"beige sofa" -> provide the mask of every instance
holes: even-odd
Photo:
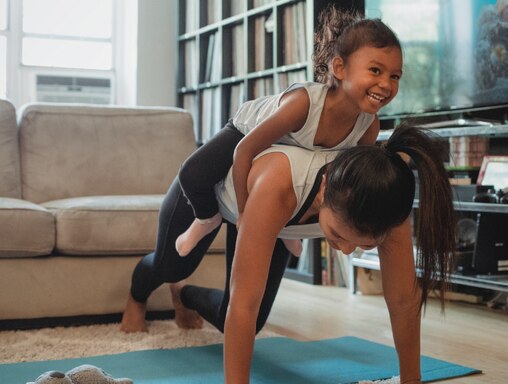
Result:
[[[16,113],[11,103],[0,99],[0,327],[16,327],[30,319],[48,319],[119,314],[123,309],[130,284],[131,272],[141,256],[154,249],[157,229],[158,212],[164,193],[177,173],[181,163],[195,148],[191,117],[188,112],[175,108],[130,108],[72,105],[29,104]],[[205,286],[222,288],[224,283],[224,237],[222,232],[191,280]],[[149,301],[148,311],[170,310],[172,306],[168,289],[164,286],[158,289]]]

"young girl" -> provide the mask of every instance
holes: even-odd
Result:
[[[228,223],[226,257],[227,279],[224,290],[185,285],[181,283],[195,271],[218,230],[212,231],[184,259],[178,255],[173,242],[180,231],[193,221],[193,213],[184,198],[177,178],[173,183],[162,205],[156,251],[144,257],[134,269],[130,294],[122,322],[122,329],[128,332],[145,330],[146,301],[153,291],[165,282],[171,282],[176,322],[182,328],[197,328],[204,319],[225,333],[224,351],[225,383],[248,383],[255,335],[264,325],[268,317],[289,258],[289,253],[278,238],[281,234],[290,237],[325,237],[332,247],[348,254],[356,248],[378,248],[384,293],[390,317],[393,336],[399,359],[401,384],[420,383],[420,313],[429,292],[434,289],[441,293],[442,304],[455,248],[455,222],[448,176],[442,164],[438,143],[414,127],[401,127],[396,129],[386,144],[381,146],[358,146],[343,150],[334,158],[334,152],[309,151],[295,146],[272,146],[256,158],[248,175],[248,196],[242,225],[237,229],[234,223],[238,217],[231,172],[215,189],[221,212]],[[402,158],[401,153],[409,156],[417,167],[419,180],[419,209],[415,234],[418,251],[415,264],[421,271],[420,285],[416,276],[411,225],[408,217],[412,209],[415,192],[415,179],[412,170]]]
[[[379,130],[379,122],[376,113],[396,96],[402,71],[402,55],[400,43],[392,30],[379,20],[362,19],[358,13],[341,12],[330,6],[320,17],[320,31],[316,36],[314,59],[315,72],[320,83],[294,84],[280,94],[249,101],[242,105],[234,117],[206,144],[195,152],[182,166],[179,177],[182,188],[193,209],[196,218],[189,228],[176,240],[176,248],[181,256],[187,255],[202,238],[218,226],[222,220],[213,191],[214,185],[223,179],[233,163],[233,177],[239,213],[238,225],[240,225],[247,197],[246,182],[253,158],[274,143],[300,146],[312,150],[336,150],[362,144],[374,144]],[[300,241],[284,241],[290,252],[298,256],[301,251]]]

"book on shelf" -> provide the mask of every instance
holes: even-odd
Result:
[[[199,7],[198,0],[187,0],[184,2],[185,6],[185,32],[187,33],[192,32],[199,27],[198,23]]]
[[[283,24],[282,29],[282,59],[284,65],[307,61],[306,25],[305,2],[300,2],[284,7],[282,15]]]
[[[207,88],[202,90],[201,101],[201,112],[200,139],[203,143],[209,140],[218,130],[222,128],[221,123],[221,108],[220,87],[214,87],[212,88]]]
[[[246,8],[245,5],[245,1],[231,0],[229,0],[230,10],[231,17],[232,16],[237,15],[242,13],[245,12]]]
[[[244,51],[245,53],[244,44],[244,29],[242,24],[233,27],[231,31],[232,45],[232,76],[240,76],[245,74],[245,58]]]
[[[206,59],[205,66],[205,71],[204,82],[208,82],[212,80],[212,71],[214,64],[214,56],[216,53],[215,43],[216,39],[216,33],[213,33],[208,36],[208,42]]]
[[[204,82],[219,82],[221,74],[220,71],[220,64],[219,62],[220,50],[218,46],[218,33],[217,32],[209,34],[207,41],[207,47],[205,65]]]
[[[243,83],[237,83],[239,84],[235,84],[231,85],[230,92],[230,100],[228,113],[228,117],[233,117],[234,115],[237,111],[239,107],[245,100],[245,88]]]
[[[454,178],[449,178],[450,185],[470,185],[472,184],[472,180],[471,177],[452,177]]]
[[[207,23],[208,25],[213,24],[217,22],[219,17],[218,6],[218,1],[220,0],[207,0]]]
[[[323,285],[328,285],[342,287],[349,287],[350,256],[346,255],[340,251],[333,249],[324,239],[322,242],[322,258],[323,274],[322,279]]]
[[[197,43],[195,39],[191,39],[193,40],[186,41],[184,47],[185,63],[185,87],[195,87],[198,82],[198,78],[197,47]]]
[[[450,155],[450,163],[457,167],[461,166],[464,167],[477,167],[481,166],[483,158],[488,152],[489,148],[489,138],[487,137],[465,136],[449,137]]]
[[[293,20],[292,22],[293,12],[291,11],[292,7],[288,6],[283,9],[283,14],[282,37],[281,41],[282,41],[283,64],[285,65],[293,63],[294,51],[294,43],[292,30]]]
[[[274,92],[274,81],[272,77],[262,77],[264,78],[260,78],[253,80],[252,93],[252,97],[255,98],[273,94]]]
[[[253,8],[256,8],[270,3],[273,0],[253,0]]]
[[[306,21],[305,2],[301,1],[294,5],[296,16],[295,33],[296,31],[296,46],[297,50],[296,59],[297,62],[303,62],[307,60],[307,45],[306,32],[307,28],[306,25]]]
[[[265,69],[264,62],[265,64],[265,55],[266,51],[265,47],[266,35],[264,31],[264,16],[255,18],[254,23],[254,28],[255,32],[254,39],[254,71],[260,71]]]
[[[183,99],[183,108],[191,113],[193,121],[193,126],[195,138],[199,137],[198,127],[198,123],[199,111],[198,106],[197,95],[194,93],[187,93],[189,94],[184,94]]]
[[[261,71],[273,66],[272,52],[273,44],[273,33],[275,26],[273,13],[258,16],[254,20],[254,71]]]
[[[305,82],[307,78],[307,74],[305,69],[301,69],[303,70],[299,70],[293,71],[280,73],[278,76],[279,86],[280,91],[283,91],[287,89],[291,84],[299,82]]]
[[[220,55],[220,51],[218,48],[218,40],[216,37],[214,40],[214,47],[212,59],[212,69],[211,74],[210,81],[215,82],[216,82],[220,81],[221,77],[221,68]]]

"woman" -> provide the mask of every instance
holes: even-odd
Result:
[[[145,303],[152,291],[164,282],[171,282],[177,322],[182,327],[199,327],[202,317],[225,333],[224,361],[226,383],[248,383],[255,335],[265,324],[290,255],[279,238],[325,237],[331,246],[348,254],[357,247],[366,248],[378,247],[382,273],[383,289],[390,315],[394,340],[399,358],[401,383],[420,383],[420,312],[430,289],[438,288],[443,295],[455,246],[453,209],[449,184],[435,141],[416,128],[407,126],[397,128],[385,145],[353,147],[342,151],[332,160],[330,152],[307,151],[296,147],[275,146],[263,152],[254,160],[248,179],[249,194],[238,233],[234,225],[237,211],[231,173],[215,188],[221,213],[228,223],[227,248],[227,280],[225,291],[185,285],[181,282],[195,270],[216,233],[209,234],[183,259],[175,250],[175,240],[194,219],[192,210],[187,204],[177,180],[172,185],[161,208],[159,234],[156,252],[143,258],[134,271],[131,291],[122,324],[124,332],[144,329]],[[422,269],[421,289],[416,278],[411,226],[408,217],[412,208],[415,189],[414,174],[398,153],[406,153],[418,168],[420,191],[420,208],[415,232],[418,249],[417,266]]]

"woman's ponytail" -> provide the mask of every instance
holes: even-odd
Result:
[[[417,257],[416,264],[421,272],[422,299],[421,304],[425,304],[430,290],[435,289],[439,291],[442,308],[444,308],[444,296],[448,283],[448,278],[453,266],[453,258],[455,251],[455,218],[452,199],[452,193],[447,174],[442,161],[443,149],[438,140],[433,138],[432,133],[410,126],[408,122],[395,129],[393,133],[385,145],[386,150],[392,153],[405,153],[411,158],[418,172],[419,188],[419,208],[416,214],[415,232],[417,251]]]
[[[324,197],[324,204],[334,212],[341,214],[349,224],[361,233],[375,237],[383,235],[406,220],[412,211],[415,194],[415,178],[412,170],[404,158],[406,153],[415,164],[418,172],[419,188],[419,208],[416,215],[415,233],[417,249],[416,265],[421,270],[422,306],[426,303],[429,291],[438,288],[444,308],[444,296],[455,250],[455,218],[449,181],[443,165],[440,141],[421,130],[406,123],[397,128],[385,144],[378,146],[369,145],[352,147],[340,152],[327,169]]]

